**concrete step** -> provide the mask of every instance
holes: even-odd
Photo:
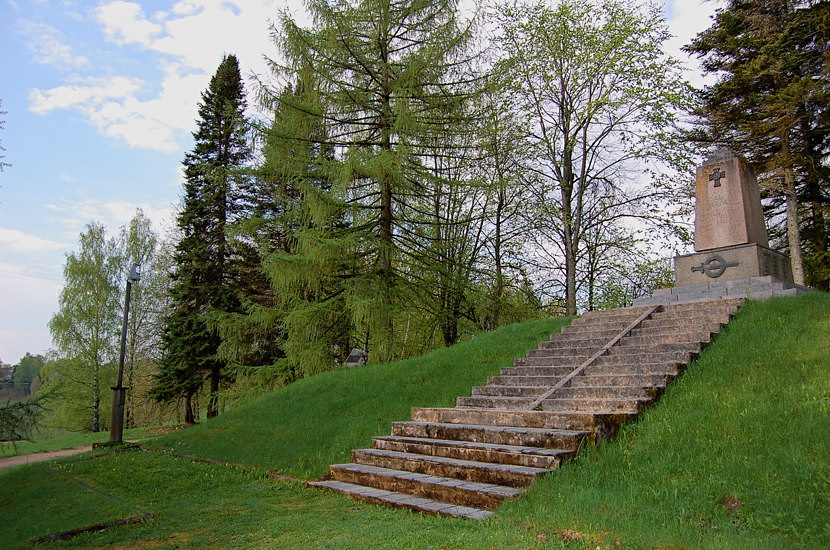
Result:
[[[655,353],[680,352],[688,352],[696,354],[700,352],[702,348],[701,341],[694,341],[692,342],[654,342],[646,344],[636,345],[637,344],[617,345],[613,346],[607,350],[606,354],[610,356],[619,355],[635,355],[639,357],[646,357]]]
[[[702,330],[690,332],[678,332],[673,330],[660,334],[643,334],[642,332],[637,334],[632,334],[622,339],[618,344],[620,346],[638,346],[655,344],[660,343],[690,343],[707,344],[711,339],[712,334],[710,331]]]
[[[472,396],[468,397],[456,397],[456,407],[483,408],[491,408],[509,410],[519,410],[528,408],[535,399],[534,397],[506,396]]]
[[[621,399],[654,400],[661,392],[662,388],[635,386],[566,386],[557,390],[552,397],[570,399],[576,398],[583,399]]]
[[[413,408],[411,414],[412,421],[429,423],[468,424],[504,427],[514,427],[573,430],[583,435],[607,419],[593,415],[580,413],[570,413],[560,414],[537,411],[497,411],[490,409],[458,408]],[[529,445],[535,447],[540,445]]]
[[[629,334],[629,337],[656,337],[669,336],[679,334],[695,333],[712,335],[719,333],[723,325],[719,323],[709,323],[702,321],[692,326],[654,326],[647,328],[640,328],[632,330]]]
[[[411,421],[407,422],[395,422],[392,426],[392,435],[397,436],[481,442],[495,444],[537,447],[570,450],[576,450],[582,438],[588,435],[587,431],[546,428],[535,428],[512,426],[498,426],[467,424]]]
[[[600,365],[611,365],[629,362],[636,355],[636,360],[648,363],[674,362],[687,363],[691,362],[696,356],[696,352],[684,351],[652,352],[638,355],[623,350],[602,355],[595,359],[591,364]],[[516,361],[515,366],[507,368],[538,367],[558,367],[562,369],[556,371],[556,375],[565,374],[585,361],[575,360],[571,361],[567,358],[553,357],[526,357]],[[515,371],[508,371],[504,374],[513,375]]]
[[[626,363],[622,362],[615,364],[595,364],[587,366],[581,373],[587,376],[604,375],[664,375],[675,376],[679,374],[685,366],[687,362],[671,361],[664,361],[653,363]]]
[[[552,387],[556,385],[564,376],[544,376],[502,375],[488,378],[488,386],[529,386]]]
[[[549,341],[543,342],[545,344],[549,342],[556,344],[587,341],[596,342],[600,342],[600,347],[616,336],[621,332],[622,328],[616,328],[608,330],[597,330],[567,331],[558,333],[552,336]]]
[[[514,397],[536,397],[541,395],[549,389],[549,386],[518,386],[496,385],[490,385],[486,386],[480,386],[472,388],[472,396],[491,396]]]
[[[352,451],[352,463],[361,464],[391,469],[475,482],[522,488],[529,486],[539,476],[549,472],[548,469],[508,464],[490,463],[453,458],[418,454],[380,449],[360,449]]]
[[[664,388],[674,377],[674,375],[666,374],[624,374],[590,375],[581,374],[569,381],[569,387],[578,387],[585,386],[589,387],[598,386],[635,386],[653,388]]]
[[[545,358],[525,358],[521,361],[516,361],[515,365],[511,367],[503,367],[500,371],[500,376],[514,376],[521,373],[534,372],[538,375],[545,376],[564,376],[569,374],[577,366],[582,363],[570,363],[566,364],[550,365],[550,361]],[[528,371],[524,369],[535,368],[535,371]]]
[[[550,449],[535,447],[490,444],[476,442],[423,438],[414,438],[390,436],[374,437],[373,442],[373,448],[402,452],[501,464],[508,464],[541,468],[549,470],[556,469],[561,461],[572,456],[573,452],[559,449]]]
[[[644,320],[637,328],[646,329],[657,327],[676,327],[680,329],[687,327],[692,327],[702,325],[720,324],[722,325],[728,323],[730,319],[730,315],[714,315],[716,316],[702,315],[697,318],[669,317],[655,317]]]
[[[493,516],[492,511],[452,504],[376,488],[339,481],[328,480],[308,483],[309,486],[332,491],[348,496],[357,500],[374,504],[379,504],[394,508],[409,508],[425,513],[465,519],[483,520]]]
[[[620,318],[634,320],[647,310],[650,308],[646,307],[627,307],[608,310],[601,310],[587,311],[579,318],[585,320],[590,320],[599,318],[608,319]]]
[[[651,399],[609,399],[587,398],[554,398],[543,400],[539,406],[540,410],[559,412],[591,412],[612,414],[617,413],[622,413],[635,414],[639,412],[653,400]]]
[[[542,349],[528,350],[526,357],[528,358],[543,357],[560,358],[568,361],[575,362],[578,364],[593,355],[600,348],[594,349],[589,349],[578,347],[559,347],[557,348]]]
[[[544,341],[539,344],[539,349],[543,349],[578,348],[597,350],[601,348],[611,340],[617,333],[606,335],[600,337],[580,338],[578,333],[573,333],[570,338],[561,338]]]
[[[617,354],[608,354],[598,357],[591,365],[618,365],[630,363],[633,359],[643,364],[676,363],[689,364],[697,355],[697,353],[686,351],[667,351],[665,352],[654,352],[638,354],[621,353]]]
[[[486,510],[492,510],[498,507],[504,499],[519,495],[524,491],[519,488],[467,481],[444,477],[384,468],[375,466],[359,464],[339,464],[331,466],[331,474],[334,480],[349,483],[366,486],[447,503]]]
[[[605,332],[609,331],[618,333],[630,325],[634,319],[629,320],[619,320],[603,321],[599,320],[588,323],[580,323],[576,319],[572,325],[563,326],[560,331],[562,333],[573,333],[590,334],[594,332]]]

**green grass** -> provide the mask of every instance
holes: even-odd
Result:
[[[61,450],[99,443],[109,442],[109,432],[99,432],[97,433],[80,433],[42,440],[9,442],[0,442],[0,458],[28,454]],[[155,436],[151,428],[135,428],[125,430],[123,437],[126,440],[146,439]]]
[[[552,548],[699,549],[830,548],[830,295],[816,294],[746,304],[736,319],[638,423],[626,426],[615,441],[585,450],[579,458],[536,483],[526,495],[504,505],[495,518],[485,522],[453,520],[366,505],[297,484],[271,480],[258,473],[178,458],[159,451],[114,453],[94,460],[63,463],[50,470],[40,464],[0,471],[5,519],[0,535],[0,549],[25,545],[25,540],[52,528],[41,525],[10,534],[6,527],[62,514],[56,509],[41,513],[36,504],[66,489],[73,506],[84,486],[57,486],[70,476],[113,496],[125,507],[117,512],[88,505],[70,519],[51,518],[75,527],[135,514],[136,507],[151,511],[155,519],[47,545],[60,547],[257,548],[371,548],[383,549]],[[371,435],[389,434],[389,421],[408,417],[408,406],[448,405],[498,368],[496,356],[532,331],[548,332],[552,329],[535,324],[490,333],[453,349],[436,353],[431,360],[335,372],[298,383],[200,426],[163,437],[164,446],[180,451],[305,477],[316,477],[328,464],[347,459],[345,447],[368,445]]]
[[[304,479],[316,478],[324,474],[331,463],[349,461],[351,449],[370,445],[372,436],[389,433],[391,421],[409,420],[411,407],[454,406],[456,396],[469,395],[472,387],[486,383],[487,376],[497,374],[500,366],[506,366],[571,321],[560,319],[542,319],[481,334],[474,340],[431,352],[423,356],[395,363],[332,371],[300,381],[239,408],[230,411],[210,421],[156,440],[152,443],[179,452],[235,463],[257,466]]]

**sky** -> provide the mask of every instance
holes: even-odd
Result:
[[[253,109],[256,75],[268,76],[264,56],[278,56],[268,29],[282,9],[303,20],[302,0],[114,0],[0,0],[0,96],[5,124],[0,132],[2,162],[11,163],[0,175],[0,361],[15,364],[26,352],[45,353],[53,346],[47,324],[57,310],[66,253],[77,249],[78,236],[91,221],[104,223],[112,236],[141,208],[162,234],[172,226],[182,187],[181,161],[192,146],[199,98],[225,54],[237,55]],[[687,62],[689,81],[702,82],[697,62],[678,50],[709,25],[718,1],[662,0],[673,39],[667,44],[669,52]]]

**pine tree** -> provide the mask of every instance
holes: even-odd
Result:
[[[224,57],[201,99],[194,149],[183,160],[185,178],[183,204],[176,223],[182,235],[175,252],[171,312],[165,322],[163,337],[164,354],[160,371],[152,395],[161,402],[183,397],[185,404],[185,418],[188,423],[196,420],[191,401],[205,379],[209,381],[208,418],[218,414],[218,395],[225,363],[216,356],[221,339],[210,321],[212,315],[238,309],[235,270],[236,259],[227,232],[228,224],[238,213],[236,197],[245,175],[244,167],[251,155],[246,137],[245,96],[237,59],[233,54]]]
[[[780,212],[784,207],[788,242],[796,282],[807,282],[821,288],[830,288],[830,253],[828,249],[830,189],[830,164],[826,161],[830,142],[827,75],[830,64],[830,3],[807,0],[774,0],[767,2],[732,0],[717,15],[712,26],[695,38],[685,49],[700,56],[705,71],[719,75],[719,82],[701,91],[701,103],[696,112],[702,125],[690,137],[705,146],[727,146],[746,156],[759,172],[759,180],[772,197],[769,220],[781,219]],[[802,247],[806,253],[803,270],[801,263]],[[773,235],[780,231],[773,225]]]

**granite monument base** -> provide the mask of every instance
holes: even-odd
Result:
[[[787,283],[793,283],[790,259],[786,255],[754,243],[749,244],[726,247],[675,257],[675,283],[678,287],[718,282],[735,281],[749,278],[770,276],[777,280]]]

